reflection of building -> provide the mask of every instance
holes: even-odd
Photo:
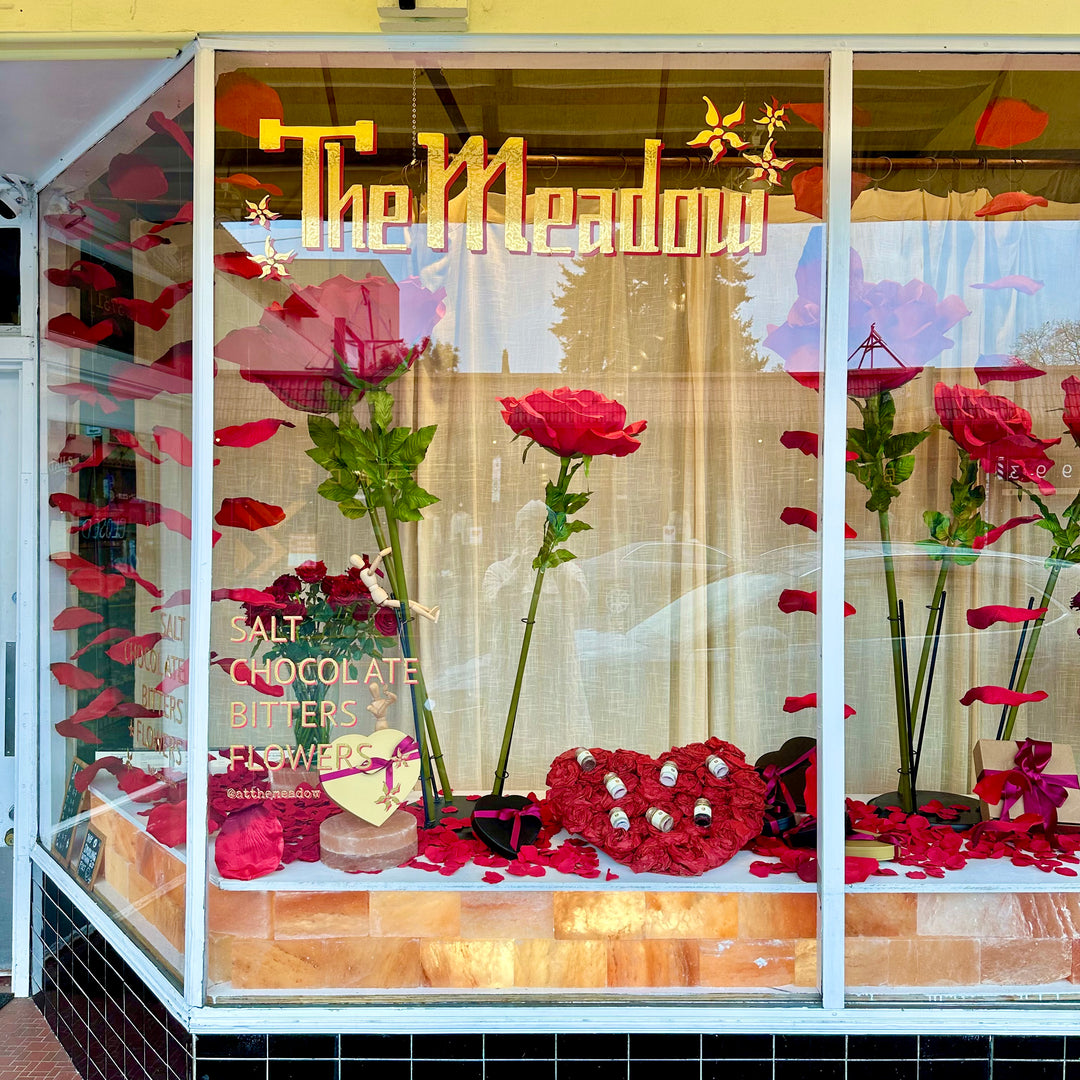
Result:
[[[746,1029],[852,1032],[985,1029],[969,999],[990,997],[999,1031],[1060,1030],[1073,1021],[1073,953],[1078,948],[1069,878],[1052,893],[1032,868],[986,866],[929,891],[901,873],[847,893],[847,977],[838,968],[844,895],[837,850],[821,858],[821,931],[813,884],[755,878],[748,857],[727,877],[687,881],[505,881],[485,889],[480,876],[333,881],[293,862],[281,877],[237,885],[217,875],[212,852],[156,839],[133,803],[107,774],[94,779],[89,829],[100,829],[100,860],[78,858],[81,885],[50,855],[75,748],[96,754],[86,738],[64,742],[51,728],[102,689],[56,684],[44,665],[69,663],[97,629],[50,629],[62,605],[94,613],[97,601],[76,604],[78,569],[54,565],[47,573],[39,621],[28,599],[19,640],[29,642],[20,663],[26,702],[42,668],[40,709],[22,710],[29,750],[20,797],[19,937],[30,927],[44,1007],[66,1038],[86,1038],[88,1073],[183,1076],[193,1047],[200,1077],[242,1071],[228,1053],[250,1051],[270,1077],[290,1048],[298,1058],[390,1060],[405,1044],[361,1041],[376,1031],[418,1033],[408,1052],[414,1059],[604,1053],[606,1061],[684,1053],[692,1072],[703,1058],[767,1057],[784,1046],[719,1041],[608,1042],[612,1030]],[[553,574],[542,615],[552,636],[537,638],[531,669],[536,731],[518,733],[513,775],[538,790],[552,754],[581,740],[659,753],[712,732],[730,738],[752,753],[816,728],[810,712],[786,715],[785,696],[810,693],[822,656],[859,709],[846,728],[826,720],[834,768],[847,751],[847,791],[881,786],[895,765],[880,711],[891,703],[876,673],[884,666],[875,516],[850,498],[844,515],[860,536],[845,552],[821,552],[809,531],[782,524],[786,505],[822,513],[819,462],[795,449],[780,452],[781,431],[822,432],[822,397],[795,384],[770,355],[765,371],[750,363],[746,319],[801,317],[800,332],[817,341],[823,297],[798,273],[806,238],[825,231],[787,184],[771,201],[772,258],[781,267],[746,281],[741,303],[690,259],[665,273],[656,261],[613,258],[591,277],[575,319],[592,330],[557,380],[590,384],[649,420],[641,453],[619,463],[596,458],[588,481],[595,490],[583,517],[594,527],[573,539],[576,560]],[[357,528],[313,490],[326,476],[308,458],[307,421],[233,366],[220,362],[214,412],[184,412],[192,372],[172,347],[194,333],[208,370],[208,345],[227,331],[259,324],[264,311],[292,291],[271,273],[219,275],[212,297],[187,238],[210,226],[209,169],[199,160],[194,222],[182,219],[196,169],[157,109],[133,104],[131,117],[100,148],[75,155],[73,171],[43,191],[42,269],[69,271],[77,255],[128,272],[127,310],[154,322],[167,312],[167,340],[129,315],[114,349],[42,341],[49,458],[40,463],[29,425],[21,475],[48,469],[48,493],[96,499],[91,479],[131,472],[101,503],[125,506],[123,552],[71,545],[67,529],[93,514],[44,509],[42,549],[93,561],[104,575],[126,566],[163,592],[156,596],[127,576],[108,615],[137,638],[163,627],[162,611],[187,620],[186,765],[227,744],[228,663],[205,670],[208,644],[220,662],[236,598],[205,601],[209,589],[241,589],[270,581],[297,561],[293,554],[345,565]],[[235,218],[250,194],[239,174],[281,188],[274,204],[291,223],[300,200],[300,154],[291,146],[269,166],[254,144],[251,125],[271,83],[289,124],[347,123],[358,102],[377,117],[385,160],[353,163],[356,184],[395,186],[409,161],[412,75],[420,86],[416,126],[461,138],[483,131],[493,151],[515,133],[528,133],[531,184],[604,192],[631,187],[641,179],[618,137],[631,129],[630,147],[660,130],[671,151],[682,148],[705,117],[700,95],[822,97],[823,69],[815,53],[795,61],[706,57],[688,39],[660,60],[647,54],[598,63],[584,42],[582,55],[461,60],[456,44],[414,71],[408,47],[372,57],[244,52],[229,41],[219,60],[234,77],[218,107],[218,219]],[[422,365],[397,387],[399,419],[440,426],[422,482],[442,499],[405,543],[416,597],[443,609],[438,629],[421,628],[421,651],[448,761],[482,791],[495,762],[509,673],[527,600],[529,540],[515,535],[518,513],[541,494],[555,460],[534,449],[523,467],[493,401],[542,381],[516,346],[503,364],[488,311],[535,317],[542,332],[556,315],[546,292],[535,304],[525,290],[500,295],[469,294],[465,254],[452,250],[436,270],[459,286],[441,340],[461,363],[433,372]],[[1039,294],[1002,286],[975,300],[967,287],[1006,278],[1008,267],[973,278],[943,240],[981,229],[980,195],[928,145],[958,146],[990,98],[1039,98],[1043,74],[995,57],[984,64],[926,60],[933,85],[924,88],[902,58],[876,59],[855,103],[860,169],[889,149],[920,161],[860,196],[856,225],[867,238],[878,215],[889,216],[902,240],[858,246],[871,282],[937,281],[935,303],[959,294],[974,316],[962,324],[961,360],[971,361],[977,321]],[[951,705],[975,675],[1008,659],[1012,632],[974,638],[962,622],[963,611],[1039,587],[1043,562],[1037,536],[1017,533],[1002,557],[953,580],[948,643],[957,645],[938,692]],[[848,625],[847,671],[808,611],[788,615],[776,607],[780,588],[815,589],[821,561],[848,556],[847,593],[864,621]],[[923,512],[947,502],[954,451],[942,436],[921,451],[916,493],[896,505],[892,535],[919,561]],[[1068,656],[1074,627],[1058,596],[1038,659],[1059,700],[1032,714],[1031,732],[1065,741],[1060,699],[1072,700]],[[67,314],[87,329],[119,315],[107,289],[29,283],[45,323]],[[970,737],[986,717],[956,718],[942,704],[942,733],[927,752],[957,790],[966,789]],[[139,198],[139,230],[121,213],[127,159],[169,151],[162,195]],[[820,106],[801,105],[778,146],[799,159],[800,176],[821,159]],[[1065,370],[1005,389],[1055,435]],[[424,1043],[419,1033],[472,1028],[546,1035],[583,1025],[595,1033],[534,1041]],[[294,424],[255,442],[218,445],[222,465],[207,466],[209,431],[289,416]],[[705,183],[686,153],[669,181],[692,193],[699,184],[742,183],[747,169],[726,154]],[[1025,238],[1028,219],[1013,220],[1028,280],[1069,277],[1039,243]],[[186,74],[152,105],[188,132],[194,115],[210,116],[209,100],[192,111]],[[205,558],[194,559],[176,510],[205,530],[209,506],[226,538]],[[932,423],[931,370],[904,390],[901,406],[912,426]],[[132,434],[171,474],[123,442],[72,484],[70,468],[106,448],[105,431]],[[302,257],[287,266],[298,289],[342,270],[341,261]],[[916,246],[905,228],[929,239],[921,258],[945,263],[941,275],[900,273]],[[129,1040],[99,1039],[89,1003],[76,1031],[72,996],[103,1002],[101,1021]],[[1074,199],[1065,179],[1046,210],[1071,235]],[[1029,149],[1047,158],[1073,146],[1071,120]],[[994,522],[1014,513],[1011,489],[991,488],[987,512]],[[661,27],[652,12],[628,12],[651,31],[698,25],[677,10]],[[84,719],[93,732],[155,718],[102,714]],[[203,813],[202,768],[192,770],[186,794],[193,818]],[[891,1001],[840,1011],[845,985],[858,999],[875,994]],[[823,790],[839,821],[840,775],[823,775]],[[186,473],[184,444],[159,428],[202,440]],[[110,425],[94,392],[126,401]],[[33,491],[3,499],[34,521]],[[35,567],[2,593],[34,594]],[[225,228],[211,229],[218,255],[236,255]],[[88,437],[75,460],[60,462],[69,435]],[[905,576],[909,598],[926,586],[922,564]],[[194,274],[196,295],[157,301]],[[92,94],[74,95],[63,112],[94,105]],[[1075,101],[1067,69],[1055,102]],[[534,20],[514,11],[502,16],[524,32]],[[279,510],[285,523],[260,527],[259,515]],[[232,14],[192,12],[205,26]],[[1022,169],[1010,162],[978,163],[979,169]],[[127,750],[109,731],[100,748]],[[134,241],[165,235],[170,243],[144,247]],[[40,824],[33,822],[36,786],[42,791]],[[26,376],[37,370],[29,359],[11,365]],[[31,972],[30,956],[18,974],[20,990]],[[235,1030],[256,1031],[252,1042],[231,1038]],[[201,326],[214,301],[219,323]],[[1063,481],[1072,445],[1059,452]],[[956,202],[954,218],[932,200]]]

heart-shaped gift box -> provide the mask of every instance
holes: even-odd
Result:
[[[343,735],[331,743],[324,758],[320,758],[319,776],[323,791],[339,806],[375,826],[381,826],[408,797],[420,776],[420,755],[415,739],[400,731],[386,727],[369,735],[349,734]]]
[[[726,862],[761,830],[764,807],[764,782],[737,747],[713,737],[707,741],[674,748],[657,759],[635,751],[591,749],[597,766],[586,772],[579,763],[576,750],[569,750],[555,759],[547,775],[547,804],[556,821],[634,871],[695,877]],[[669,814],[674,821],[670,832],[661,832],[646,820],[646,814],[653,806]],[[703,827],[694,822],[695,803],[707,798],[712,810],[711,823]],[[670,760],[679,769],[673,788],[660,783],[661,767]],[[615,799],[603,779],[614,772],[626,787],[626,793]],[[615,829],[609,814],[617,806],[629,817],[629,830]],[[712,774],[706,762],[713,756],[721,758],[729,771],[721,778]]]

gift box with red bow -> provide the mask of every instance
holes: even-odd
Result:
[[[1023,814],[1037,814],[1046,828],[1053,828],[1057,823],[1080,824],[1080,782],[1072,748],[1066,745],[1029,739],[1021,741],[978,740],[974,748],[974,763],[978,781],[973,791],[979,798],[983,820],[999,819],[1012,820]]]

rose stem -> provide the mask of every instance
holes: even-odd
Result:
[[[1046,614],[1045,613],[1036,619],[1033,625],[1015,688],[1016,692],[1022,693],[1033,662],[1034,656]],[[1046,609],[1053,594],[1062,565],[1058,562],[1050,571],[1038,607]],[[1019,705],[1011,705],[1009,710],[1003,733],[1004,740],[1011,740]],[[1056,547],[1051,553],[1050,559],[1061,558]]]
[[[418,666],[416,673],[416,694],[422,703],[420,707],[423,713],[428,735],[433,752],[432,756],[437,770],[443,794],[444,801],[449,801],[453,794],[448,777],[433,714],[426,704],[428,697],[422,666]],[[377,509],[371,500],[365,487],[365,496],[368,502],[373,530],[380,552],[388,546],[381,522],[377,514]],[[386,566],[388,579],[395,597],[400,597],[395,567]],[[411,651],[407,627],[403,647],[408,655]]]
[[[408,656],[411,650],[407,623],[410,617],[409,602],[401,552],[400,541],[389,488],[383,488],[383,501],[397,586],[395,590],[395,597],[400,603],[398,618],[402,647]],[[420,744],[422,787],[424,795],[426,824],[430,825],[433,821],[428,803],[429,795],[434,802],[434,784],[427,747],[426,723],[416,723],[416,729]],[[417,686],[413,685],[411,689],[415,718],[417,699]]]
[[[919,714],[919,705],[927,669],[931,647],[936,639],[934,628],[951,563],[947,555],[942,559],[927,619],[918,668],[910,705],[912,718]],[[927,692],[929,698],[929,686]]]
[[[901,764],[899,772],[898,793],[903,811],[914,813],[914,794],[911,787],[911,749],[909,732],[908,707],[904,692],[902,643],[900,631],[895,569],[891,552],[891,531],[888,511],[883,509],[878,512],[886,584],[893,665],[894,686]]]
[[[551,552],[554,530],[549,520],[545,526],[544,538],[540,549],[539,558],[540,565],[537,572],[527,617],[511,700],[508,712],[492,795],[497,797],[502,795],[507,774],[507,765],[529,649],[535,621],[535,617],[545,572],[545,558]],[[568,481],[567,474],[571,459],[564,456],[561,460],[561,468],[556,488],[563,492]]]

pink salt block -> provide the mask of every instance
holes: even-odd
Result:
[[[396,867],[416,856],[418,851],[416,819],[411,813],[398,809],[383,824],[377,827],[346,811],[326,819],[320,827],[321,861],[327,866],[347,872],[374,871]]]

